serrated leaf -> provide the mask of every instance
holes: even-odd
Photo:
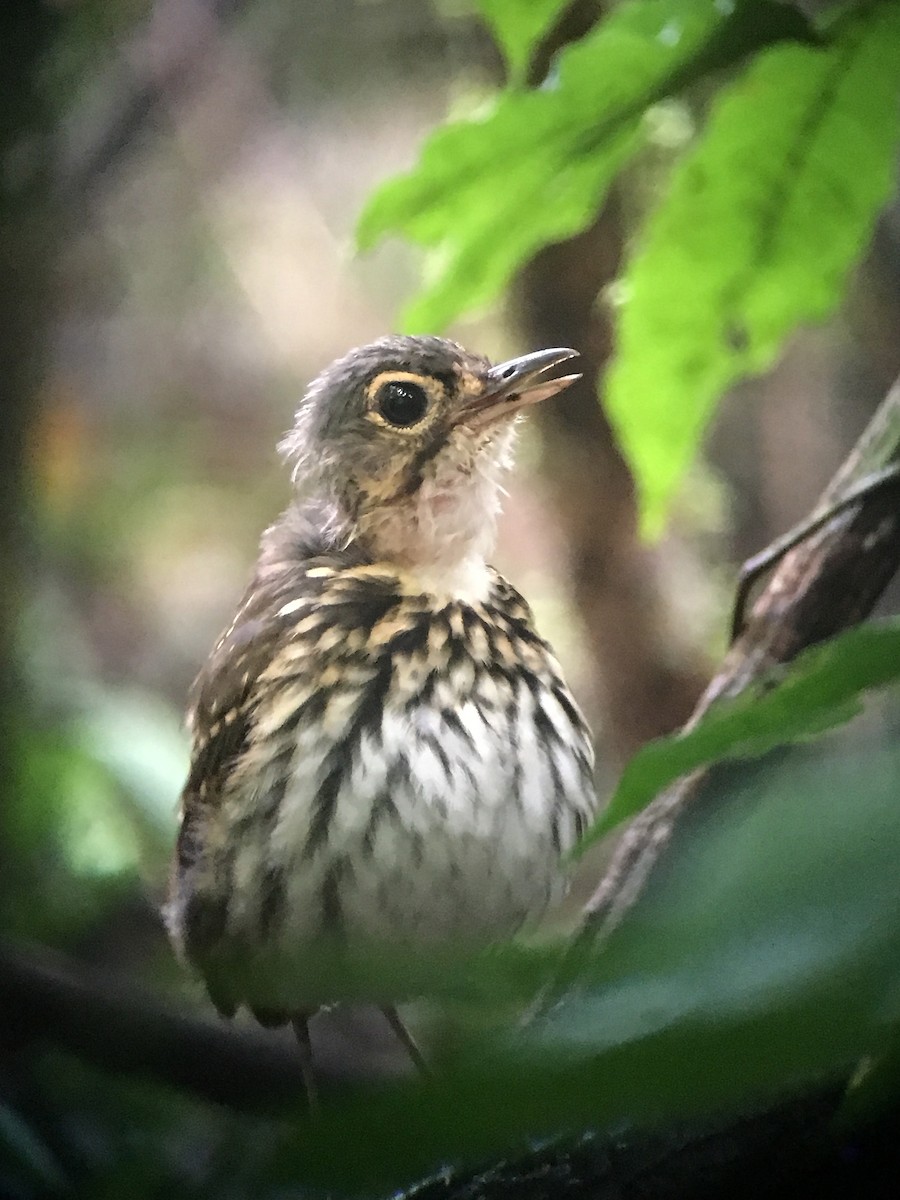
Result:
[[[900,5],[881,4],[851,15],[836,27],[826,48],[782,44],[761,54],[744,76],[719,94],[701,141],[676,171],[665,199],[647,225],[624,277],[616,356],[607,379],[607,408],[638,479],[645,531],[658,532],[667,504],[695,449],[719,397],[735,380],[768,368],[797,324],[826,318],[838,305],[848,272],[869,238],[877,214],[889,194],[897,149],[900,84]]]
[[[387,232],[399,232],[432,251],[426,266],[427,283],[400,322],[407,332],[439,330],[463,311],[493,301],[520,266],[544,245],[576,234],[592,221],[615,175],[639,146],[641,118],[646,108],[703,71],[727,64],[765,41],[798,34],[796,15],[782,4],[752,0],[730,7],[712,0],[637,0],[619,5],[589,35],[559,54],[551,76],[538,91],[504,93],[479,117],[441,127],[426,141],[414,170],[388,181],[372,196],[358,223],[358,243],[365,250]]]
[[[523,80],[533,48],[552,26],[559,13],[567,6],[568,0],[477,0],[477,7],[485,21],[489,26],[505,58],[510,80],[517,83]]]
[[[863,692],[900,681],[900,621],[889,621],[857,627],[805,652],[790,665],[780,682],[764,679],[758,688],[716,707],[691,731],[656,740],[643,747],[628,763],[607,809],[578,845],[578,854],[645,806],[668,785],[700,767],[718,761],[760,757],[772,749],[814,736],[845,723],[860,711]]]

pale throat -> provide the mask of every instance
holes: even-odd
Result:
[[[464,463],[437,460],[435,471],[424,479],[415,493],[402,501],[380,506],[363,517],[362,525],[373,557],[399,567],[405,588],[434,595],[440,599],[477,603],[486,600],[492,582],[487,560],[495,546],[502,493],[500,479],[508,463],[508,439],[491,454],[474,456]]]

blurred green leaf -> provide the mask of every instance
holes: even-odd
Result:
[[[882,1116],[895,1102],[900,1093],[900,1020],[880,1052],[863,1059],[854,1074],[835,1119],[836,1126],[845,1131],[868,1124]]]
[[[6,817],[6,836],[15,844],[16,862],[41,861],[43,876],[42,900],[67,907],[50,882],[53,862],[59,888],[77,889],[73,876],[92,877],[112,876],[141,867],[153,876],[170,853],[174,835],[176,806],[187,768],[187,743],[178,719],[168,705],[140,690],[109,691],[85,682],[71,687],[74,711],[59,728],[34,728],[23,732],[20,755],[24,766],[21,790]],[[14,888],[6,902],[37,921],[31,932],[43,927],[32,896],[24,907],[16,901]],[[74,915],[79,906],[72,900],[68,906]]]
[[[72,755],[64,781],[66,799],[64,809],[65,853],[72,870],[81,875],[114,875],[141,865],[152,870],[169,856],[174,834],[176,805],[187,769],[187,745],[179,721],[167,704],[139,690],[109,690],[82,685],[79,694],[80,712],[71,722]]]
[[[137,831],[121,803],[121,793],[110,777],[93,758],[80,747],[75,739],[74,753],[63,781],[65,799],[60,828],[60,843],[65,864],[73,875],[89,878],[118,875],[134,868],[140,860],[140,843]]]
[[[668,502],[723,391],[738,378],[767,369],[797,323],[824,319],[838,305],[848,272],[868,240],[877,214],[889,194],[896,161],[900,83],[900,5],[882,2],[853,12],[834,28],[828,46],[779,45],[760,55],[743,77],[719,93],[701,141],[678,168],[662,204],[646,226],[624,276],[616,358],[607,379],[607,408],[638,478],[646,531],[658,532]]]
[[[521,83],[524,78],[533,48],[550,29],[561,11],[567,6],[569,0],[477,0],[477,6],[483,18],[490,28],[505,58],[511,82]]]
[[[71,1054],[52,1050],[44,1053],[36,1065],[35,1082],[42,1111],[56,1113],[55,1143],[73,1177],[58,1194],[102,1200],[124,1197],[135,1200],[164,1197],[168,1200],[221,1200],[225,1197],[272,1197],[266,1178],[267,1161],[277,1143],[272,1120],[240,1119],[218,1107],[204,1105],[170,1087],[160,1086],[143,1074],[127,1075],[90,1066]],[[44,1188],[34,1195],[44,1198],[58,1193]],[[296,1188],[285,1195],[296,1197]]]
[[[38,1185],[52,1195],[63,1190],[66,1185],[64,1174],[51,1151],[40,1137],[29,1125],[24,1117],[0,1101],[0,1185],[4,1177],[8,1180],[14,1170],[31,1184]]]
[[[116,804],[116,799],[107,776],[78,743],[70,727],[35,726],[21,730],[17,752],[23,767],[18,790],[6,806],[4,829],[9,858],[0,889],[0,926],[8,934],[39,939],[50,944],[64,944],[77,937],[115,898],[100,876],[111,876],[134,863],[136,850],[132,833]]]
[[[188,746],[182,723],[169,705],[140,689],[98,690],[84,698],[83,713],[75,724],[79,743],[92,759],[104,768],[119,787],[121,795],[131,805],[133,817],[146,837],[156,842],[163,841],[168,849],[175,825],[175,808],[188,768]]]
[[[841,1077],[857,1058],[883,1043],[900,1015],[900,897],[896,868],[900,813],[896,797],[900,747],[889,745],[853,754],[798,754],[735,771],[710,803],[695,810],[640,900],[603,952],[588,951],[578,983],[549,1014],[527,1027],[473,1039],[455,1064],[433,1079],[373,1090],[325,1108],[315,1126],[299,1118],[281,1157],[284,1179],[370,1193],[376,1184],[395,1184],[451,1161],[472,1161],[563,1132],[740,1109],[809,1082]]]
[[[701,766],[720,760],[759,757],[775,747],[810,737],[845,723],[860,711],[863,692],[900,680],[900,621],[893,620],[857,627],[805,652],[777,676],[763,679],[757,687],[715,707],[696,727],[685,733],[658,739],[644,746],[628,763],[607,809],[578,845],[578,854],[623,821],[635,814],[671,783]]]
[[[706,0],[637,0],[617,6],[589,35],[559,53],[547,82],[537,91],[506,91],[479,117],[441,127],[426,141],[415,169],[388,181],[371,197],[358,225],[358,242],[365,250],[386,233],[397,232],[432,250],[426,268],[428,283],[401,320],[407,332],[438,330],[463,311],[491,302],[523,263],[541,246],[577,234],[592,221],[615,175],[641,143],[641,117],[648,107],[702,73],[734,61],[767,41],[800,34],[805,27],[796,12],[769,0],[743,0],[735,5]]]
[[[561,943],[530,945],[523,942],[501,943],[475,949],[462,943],[429,945],[427,953],[411,952],[409,946],[393,941],[348,945],[345,940],[331,941],[323,934],[312,944],[287,944],[279,946],[220,945],[203,959],[203,974],[211,992],[229,1008],[250,1000],[257,1007],[278,1011],[309,1010],[337,1002],[394,1004],[427,996],[464,1009],[479,1020],[504,1019],[533,1001],[551,976],[560,970],[567,947]]]

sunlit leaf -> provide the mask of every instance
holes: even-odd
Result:
[[[659,531],[667,503],[695,449],[717,400],[733,381],[768,367],[797,323],[821,320],[833,311],[840,300],[848,272],[869,238],[877,213],[888,197],[896,161],[900,83],[900,5],[882,3],[851,14],[835,28],[826,47],[781,44],[761,54],[747,72],[717,97],[703,138],[677,170],[664,200],[643,231],[636,252],[624,276],[616,358],[607,380],[608,410],[638,477],[646,531]]]
[[[503,53],[511,80],[517,82],[523,80],[533,48],[552,26],[559,13],[567,6],[568,0],[477,0],[477,6],[484,20],[490,27]]]
[[[760,686],[716,707],[692,731],[655,740],[641,749],[628,764],[606,811],[578,846],[579,852],[641,809],[670,783],[702,766],[719,760],[759,757],[774,747],[807,738],[844,723],[860,710],[862,693],[900,680],[900,622],[891,621],[857,627],[805,652],[786,669],[780,682],[769,677]]]
[[[515,272],[541,246],[573,235],[591,223],[615,175],[641,143],[641,117],[648,107],[703,72],[729,63],[768,41],[797,34],[800,18],[783,4],[752,0],[733,5],[707,0],[637,0],[617,6],[589,35],[560,53],[548,80],[536,91],[506,91],[479,117],[441,127],[427,140],[414,170],[386,182],[371,198],[358,224],[359,245],[366,249],[387,232],[398,232],[433,251],[426,265],[426,285],[402,319],[407,332],[440,329],[461,312],[493,301]]]

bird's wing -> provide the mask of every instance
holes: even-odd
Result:
[[[233,767],[245,749],[253,728],[257,706],[278,691],[279,684],[288,676],[296,680],[306,675],[309,683],[315,685],[315,674],[323,659],[321,634],[326,633],[330,648],[323,657],[341,657],[341,644],[349,633],[370,628],[396,601],[396,580],[388,574],[368,575],[351,556],[323,555],[257,574],[229,626],[219,639],[193,686],[187,720],[193,736],[191,767],[181,800],[185,819],[192,804],[215,807]],[[278,659],[287,650],[286,665],[282,670]],[[303,654],[304,643],[308,643],[309,654]]]
[[[234,762],[245,747],[258,694],[258,681],[289,637],[294,623],[290,617],[315,599],[321,589],[302,566],[285,577],[264,582],[257,578],[247,592],[231,624],[219,639],[193,685],[188,713],[188,723],[193,736],[191,765],[183,796],[185,805],[194,797],[213,803]]]
[[[321,592],[321,578],[315,575],[317,560],[312,559],[276,572],[258,572],[237,610],[234,620],[220,637],[193,685],[188,717],[193,739],[190,769],[181,797],[180,824],[165,914],[170,931],[190,959],[197,959],[203,946],[214,944],[226,907],[213,879],[208,878],[210,823],[214,822],[233,772],[247,746],[254,723],[256,707],[264,690],[260,680],[294,632],[297,616],[317,603]],[[208,978],[211,994],[220,1010],[227,1013],[234,1009],[225,991],[219,992]],[[195,871],[206,881],[201,887]],[[195,881],[188,887],[185,882],[190,877]]]

